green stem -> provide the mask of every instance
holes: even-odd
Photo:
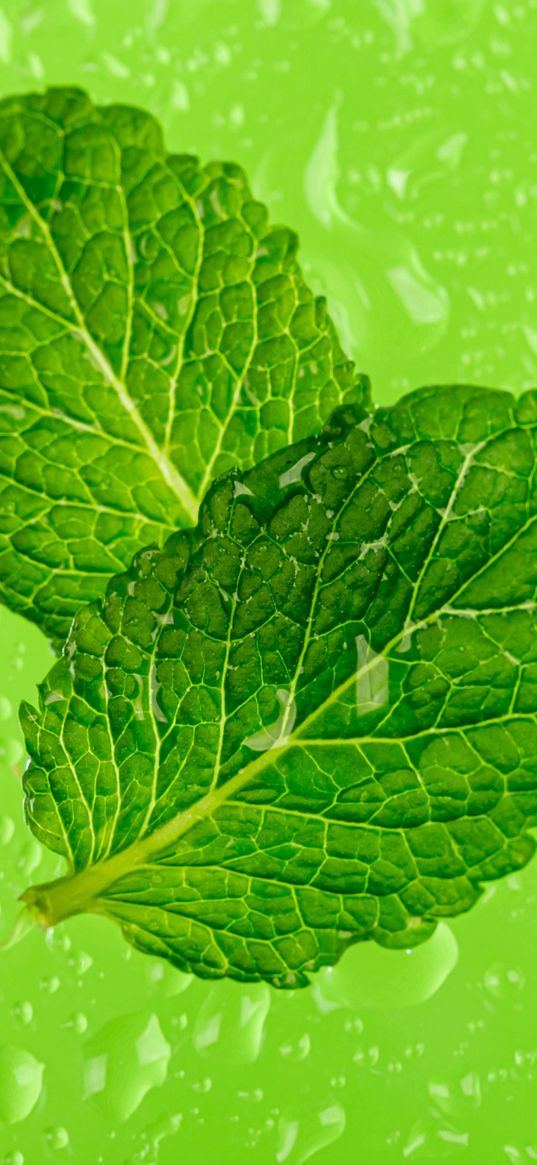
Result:
[[[191,807],[167,821],[153,832],[110,857],[73,874],[69,874],[49,882],[30,887],[20,897],[36,915],[40,924],[45,928],[51,927],[71,916],[85,912],[101,912],[103,908],[98,898],[121,878],[139,867],[151,864],[199,822],[214,812],[224,802],[273,761],[275,747],[260,755],[221,787],[212,790]]]

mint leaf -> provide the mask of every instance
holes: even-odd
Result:
[[[536,459],[537,392],[521,396],[469,387],[423,389],[376,413],[339,409],[320,437],[305,439],[245,474],[233,473],[211,486],[196,530],[173,534],[162,551],[150,548],[137,556],[130,570],[110,582],[105,601],[78,613],[65,651],[42,686],[39,711],[26,706],[22,718],[31,760],[25,779],[27,821],[37,837],[70,861],[66,879],[27,891],[23,898],[45,924],[86,909],[113,918],[133,945],[204,977],[263,978],[278,986],[302,986],[311,970],[335,962],[349,944],[368,938],[390,947],[414,945],[430,935],[438,919],[468,909],[479,896],[482,883],[523,866],[535,848],[527,829],[537,823]]]
[[[305,284],[296,260],[297,239],[287,228],[269,226],[266,208],[253,199],[241,168],[218,161],[203,167],[191,156],[166,154],[159,125],[141,110],[116,106],[98,108],[78,89],[51,89],[46,94],[7,98],[0,105],[0,587],[5,603],[40,624],[49,636],[63,640],[76,609],[104,592],[107,579],[128,565],[136,549],[196,520],[199,502],[213,478],[234,466],[247,467],[275,450],[317,430],[336,405],[368,392],[342,353],[322,299],[315,299]]]

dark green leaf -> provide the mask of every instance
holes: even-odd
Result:
[[[25,709],[24,726],[32,760],[25,779],[27,819],[38,839],[67,857],[72,872],[65,880],[26,892],[26,902],[47,923],[84,909],[113,917],[134,945],[205,977],[264,978],[281,987],[307,983],[307,971],[335,961],[349,944],[368,937],[388,946],[410,946],[429,936],[438,918],[463,912],[477,900],[482,883],[525,864],[535,847],[527,828],[537,823],[536,457],[537,396],[456,387],[423,389],[374,414],[340,409],[320,437],[303,441],[244,474],[234,473],[211,486],[196,530],[173,535],[163,551],[149,549],[109,585],[105,603],[88,607],[76,617],[65,653],[42,686],[40,711]]]
[[[45,94],[8,98],[0,103],[0,583],[4,600],[56,638],[65,637],[73,614],[83,603],[103,594],[107,579],[127,566],[140,547],[196,520],[199,502],[212,478],[236,465],[245,468],[295,439],[313,433],[336,406],[366,393],[341,351],[322,299],[315,299],[303,281],[296,259],[297,239],[287,228],[269,226],[266,208],[253,199],[243,173],[237,165],[215,162],[203,167],[191,156],[166,154],[157,122],[140,110],[116,106],[96,108],[79,89],[51,89]]]

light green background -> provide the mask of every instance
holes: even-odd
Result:
[[[162,119],[170,147],[241,162],[274,216],[300,232],[303,264],[315,289],[326,294],[346,348],[372,377],[376,400],[389,402],[407,387],[455,380],[521,389],[537,382],[537,143],[535,134],[537,29],[536,0],[102,0],[9,0],[0,7],[0,88],[4,94],[72,82],[88,88],[96,100],[138,102]],[[0,1161],[5,1165],[99,1165],[302,1165],[383,1165],[460,1160],[465,1165],[524,1165],[537,1160],[537,1014],[536,975],[537,863],[489,890],[478,907],[413,955],[355,949],[321,989],[287,993],[194,981],[129,950],[110,923],[76,918],[51,936],[33,934],[0,960],[0,1100]],[[22,825],[19,766],[24,761],[15,712],[20,697],[32,698],[51,657],[39,632],[1,611],[0,928],[6,932],[15,915],[14,899],[30,881],[44,880],[58,868]]]

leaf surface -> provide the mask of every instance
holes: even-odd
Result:
[[[296,260],[297,237],[286,228],[270,226],[265,207],[253,199],[243,172],[237,165],[215,162],[202,167],[193,156],[167,154],[158,124],[142,110],[117,106],[98,108],[78,89],[51,89],[43,96],[12,97],[0,102],[0,583],[4,601],[62,640],[78,607],[103,593],[107,579],[130,564],[134,552],[153,540],[161,542],[175,528],[195,523],[200,500],[212,479],[235,465],[245,468],[290,442],[315,432],[336,406],[366,393],[340,348],[324,304],[306,287]]]
[[[512,395],[469,387],[419,389],[388,410],[338,410],[319,438],[308,438],[246,473],[234,472],[211,486],[196,527],[138,555],[130,570],[110,582],[105,600],[78,613],[64,654],[43,685],[39,711],[26,707],[23,720],[31,761],[25,777],[27,819],[38,839],[67,857],[72,872],[61,882],[28,890],[24,899],[47,922],[90,909],[115,919],[133,945],[203,976],[266,979],[277,986],[303,985],[310,970],[335,962],[350,943],[369,938],[387,946],[410,946],[429,936],[439,918],[467,910],[480,895],[481,883],[521,867],[535,849],[528,828],[537,822],[536,458],[537,394]]]

